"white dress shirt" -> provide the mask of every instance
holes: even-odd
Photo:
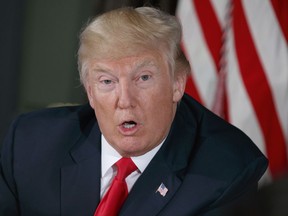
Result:
[[[103,135],[102,134],[101,141],[101,191],[100,198],[101,196],[101,200],[105,194],[108,190],[117,171],[114,164],[120,159],[123,157],[107,142],[107,141]],[[131,157],[132,161],[134,162],[138,169],[130,174],[126,179],[127,187],[128,187],[128,191],[129,193],[131,189],[136,181],[140,176],[143,172],[154,156],[158,151],[162,145],[165,139],[161,142],[161,143],[150,151],[146,153],[143,155],[135,157]]]

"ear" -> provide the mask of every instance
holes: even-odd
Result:
[[[176,103],[180,101],[184,93],[186,84],[187,77],[185,73],[178,73],[177,75],[176,73],[174,80],[175,78],[174,82],[173,87],[174,85],[173,99],[173,103],[174,101]]]

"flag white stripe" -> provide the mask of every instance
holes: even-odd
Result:
[[[288,155],[288,149],[287,145],[288,141],[288,47],[287,42],[273,7],[271,0],[240,0],[243,7],[244,13],[251,35],[255,48],[267,80],[272,95],[276,113],[285,136],[287,153]],[[263,130],[267,131],[267,124],[269,127],[269,122],[263,122],[264,119],[258,119],[259,116],[265,118],[261,112],[261,108],[256,104],[256,110],[261,113],[255,113],[254,106],[258,98],[253,95],[252,89],[246,89],[246,83],[249,87],[249,80],[242,76],[246,73],[241,72],[235,48],[234,33],[232,27],[227,34],[228,39],[225,43],[226,69],[227,73],[226,82],[228,112],[230,122],[244,131],[257,145],[264,154],[268,155],[268,149],[272,160],[277,163],[277,151],[270,150],[274,143],[266,143],[267,134],[263,134]],[[177,14],[182,22],[184,33],[183,37],[185,50],[191,63],[194,82],[204,105],[210,109],[212,108],[213,100],[217,87],[218,73],[208,46],[202,31],[202,27],[194,7],[194,0],[178,0],[178,7]],[[238,4],[232,0],[210,0],[218,22],[224,28],[229,20],[226,16],[229,3],[233,3]],[[271,175],[268,169],[264,178],[270,179]],[[285,164],[278,163],[279,166],[285,166]],[[278,143],[278,147],[282,148],[281,144]],[[268,86],[263,86],[266,91]],[[256,101],[251,101],[250,96]],[[278,134],[271,131],[271,134]],[[183,19],[183,10],[185,14]],[[262,71],[254,71],[261,73]]]
[[[215,65],[213,59],[205,41],[201,28],[194,5],[191,0],[187,1],[180,1],[179,3],[177,16],[180,18],[182,25],[186,27],[183,29],[183,40],[184,46],[186,51],[191,65],[193,77],[196,87],[198,90],[200,97],[208,108],[211,108],[212,106],[217,84],[217,79],[218,77]],[[201,71],[201,73],[198,72]]]
[[[278,21],[276,17],[272,6],[269,1],[257,0],[244,0],[243,5],[250,31],[262,65],[266,74],[274,100],[279,119],[285,135],[286,142],[288,142],[288,60],[287,44]]]
[[[215,13],[222,28],[226,25],[226,18],[225,16],[227,8],[228,5],[231,0],[210,0],[211,4],[214,9]]]

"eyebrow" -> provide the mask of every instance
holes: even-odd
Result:
[[[104,67],[102,66],[97,65],[91,70],[94,72],[101,72],[105,73],[110,72],[110,69],[105,66]]]
[[[133,70],[136,71],[141,68],[148,66],[152,66],[153,67],[158,68],[158,65],[154,63],[156,62],[150,59],[148,59],[140,62],[136,62],[136,64]]]
[[[135,62],[133,64],[133,71],[135,71],[139,70],[139,69],[147,66],[152,67],[158,68],[158,65],[154,63],[156,62],[150,59],[147,59],[143,61]],[[101,73],[109,73],[112,71],[109,69],[110,68],[105,65],[99,64],[101,65],[96,64],[94,68],[91,70],[94,72],[99,73],[103,72]]]

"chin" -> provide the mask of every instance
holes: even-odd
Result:
[[[136,149],[132,147],[133,148],[128,148],[125,146],[127,148],[123,148],[118,151],[121,155],[121,156],[126,157],[134,157],[142,155],[146,153],[144,150],[140,149]]]

